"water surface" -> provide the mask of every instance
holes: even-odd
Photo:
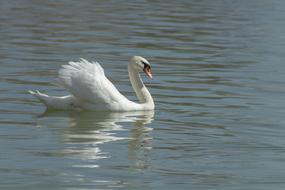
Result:
[[[285,189],[285,180],[284,79],[285,73],[284,61],[285,4],[282,0],[264,1],[257,0],[245,1],[222,0],[182,1],[82,1],[46,1],[17,0],[0,2],[0,175],[0,189],[183,189]],[[127,62],[132,55],[140,55],[148,59],[152,65],[154,80],[143,78],[155,99],[156,107],[155,112],[115,113],[72,112],[45,112],[44,106],[26,92],[29,90],[38,90],[53,95],[64,95],[68,93],[53,84],[60,66],[71,60],[75,61],[82,57],[89,60],[97,60],[104,68],[107,76],[121,92],[132,100],[137,100],[127,77]]]

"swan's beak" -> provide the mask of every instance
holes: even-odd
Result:
[[[149,67],[145,67],[143,70],[146,75],[150,78],[152,79],[152,77],[151,68]]]

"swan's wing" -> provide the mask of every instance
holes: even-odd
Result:
[[[72,94],[79,100],[88,102],[93,103],[99,103],[110,104],[114,102],[119,102],[126,99],[105,76],[104,71],[100,64],[97,62],[89,62],[82,58],[79,62],[71,62],[67,65],[63,65],[59,72],[59,81],[61,85],[62,85]]]

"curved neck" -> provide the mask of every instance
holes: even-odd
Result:
[[[143,83],[138,72],[133,66],[134,65],[130,64],[128,66],[129,77],[133,88],[137,96],[140,103],[145,104],[153,108],[154,106],[154,104],[153,99],[151,95]]]

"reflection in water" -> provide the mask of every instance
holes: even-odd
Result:
[[[143,117],[139,118],[134,122],[134,126],[133,127],[130,131],[130,137],[128,145],[129,149],[129,156],[128,154],[129,159],[133,161],[134,162],[133,167],[136,169],[143,169],[149,166],[149,159],[148,161],[149,155],[149,151],[151,148],[151,139],[152,139],[149,132],[153,129],[145,126],[145,124],[151,123],[152,117],[154,112],[152,112],[152,116],[148,114],[149,115],[144,115]]]
[[[97,161],[101,159],[113,157],[111,152],[105,152],[99,145],[110,142],[121,140],[128,140],[128,158],[134,163],[130,168],[142,169],[148,166],[148,160],[147,156],[149,151],[151,148],[151,138],[149,132],[153,129],[145,126],[145,125],[152,122],[154,115],[154,111],[144,111],[142,112],[125,112],[121,113],[93,112],[47,112],[40,116],[45,118],[66,117],[68,118],[68,127],[62,129],[61,139],[69,146],[63,149],[63,154],[74,157],[83,161],[83,163],[78,165],[73,165],[73,167],[83,167],[92,168],[99,167]],[[129,131],[129,129],[126,127],[129,123],[134,126],[130,129],[130,132],[125,136],[119,135],[120,131]]]

